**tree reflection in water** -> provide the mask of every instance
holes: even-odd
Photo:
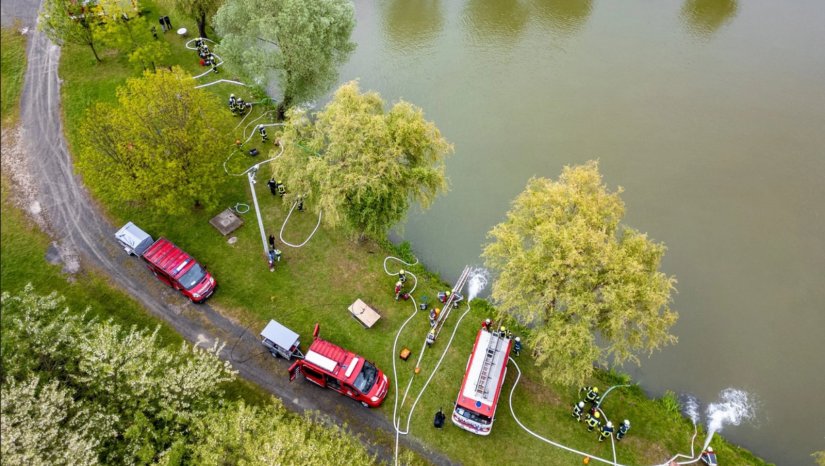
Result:
[[[736,16],[738,9],[738,5],[736,0],[687,0],[683,6],[681,15],[682,19],[689,30],[695,35],[703,37],[709,37]]]

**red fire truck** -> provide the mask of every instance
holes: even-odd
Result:
[[[388,377],[374,365],[362,357],[318,337],[320,326],[316,323],[313,334],[314,339],[303,359],[296,361],[289,369],[290,381],[294,380],[299,372],[309,381],[324,388],[329,388],[333,390],[358,401],[365,407],[377,407],[381,405],[387,395],[389,384]]]
[[[129,254],[139,256],[146,262],[147,266],[160,281],[179,291],[193,302],[200,303],[212,295],[216,287],[216,282],[209,272],[189,255],[164,237],[155,241],[146,233],[129,221],[125,226],[116,232],[115,236],[119,242]]]
[[[489,331],[483,328],[478,332],[476,340],[469,358],[464,376],[452,416],[453,423],[463,429],[479,435],[489,435],[495,418],[495,414],[503,382],[505,378],[507,362],[512,343],[510,333],[503,331]]]

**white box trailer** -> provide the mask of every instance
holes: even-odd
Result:
[[[131,255],[142,256],[146,249],[154,243],[152,237],[131,222],[129,222],[115,233],[115,237],[127,253]]]
[[[270,321],[261,333],[262,341],[262,345],[266,347],[272,355],[276,357],[280,356],[289,361],[293,357],[303,358],[304,356],[299,348],[300,344],[298,334],[274,320]]]

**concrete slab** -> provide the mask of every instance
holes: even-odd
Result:
[[[245,223],[243,220],[235,214],[232,210],[228,208],[220,213],[208,222],[219,231],[222,235],[226,236],[236,230]]]

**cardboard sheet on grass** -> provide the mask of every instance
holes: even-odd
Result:
[[[347,308],[354,318],[367,328],[371,328],[380,319],[381,315],[360,299],[358,299]]]

